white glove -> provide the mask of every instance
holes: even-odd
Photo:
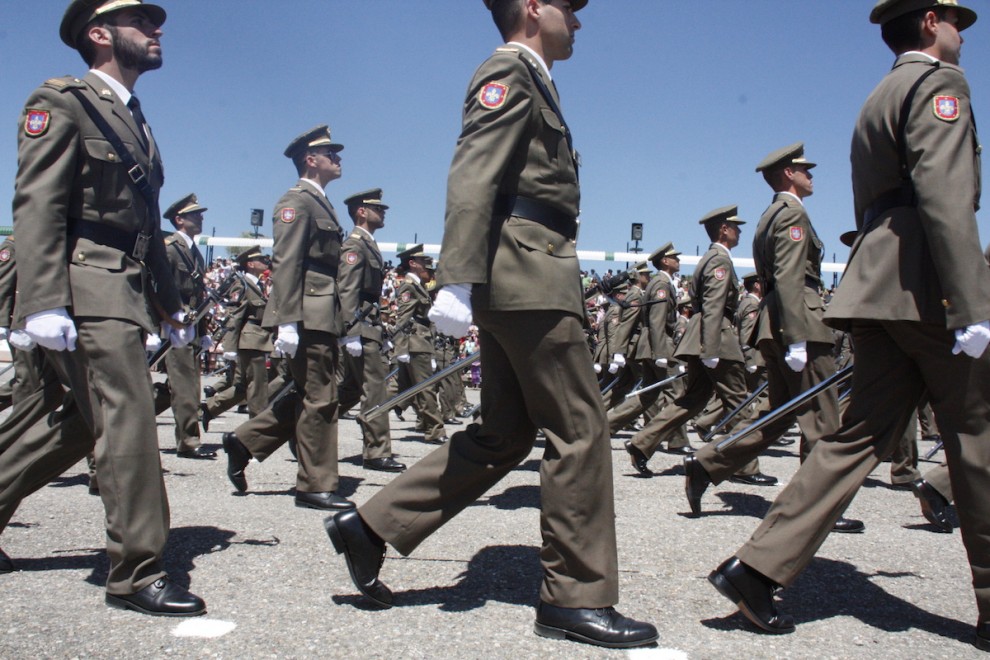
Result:
[[[746,368],[747,372],[751,374],[756,372],[758,368],[756,365],[748,365]]]
[[[294,357],[299,345],[299,338],[296,322],[279,325],[277,331],[277,337],[274,343],[274,347],[289,357]]]
[[[609,374],[615,374],[618,372],[619,368],[619,364],[613,361],[609,363],[608,370]]]
[[[596,374],[600,374],[602,370],[602,366],[598,363],[593,363],[593,368]]]
[[[710,369],[716,368],[719,362],[719,358],[717,356],[712,358],[704,358],[701,360],[704,366]]]
[[[668,359],[664,358],[659,358],[655,360],[655,366],[658,367],[666,367],[668,364]]]
[[[32,350],[38,345],[24,330],[15,330],[10,333],[8,340],[10,345],[19,350],[26,351]]]
[[[9,336],[9,328],[5,327],[0,327],[0,341],[7,340]]]
[[[983,321],[976,324],[970,325],[965,328],[955,329],[955,335],[956,341],[952,349],[952,354],[956,355],[963,351],[970,357],[977,358],[981,356],[990,342],[990,321]]]
[[[182,348],[186,346],[195,339],[195,327],[192,325],[186,325],[177,329],[168,325],[168,336],[174,348]],[[186,316],[185,312],[179,311],[171,315],[172,319],[176,321],[181,322]]]
[[[682,364],[679,364],[677,368],[679,373],[685,373],[686,371],[686,366]]]
[[[440,289],[428,314],[429,320],[433,322],[440,333],[456,338],[461,338],[467,335],[473,319],[472,315],[471,298],[472,284],[449,284]]]
[[[201,350],[208,350],[213,347],[214,343],[212,339],[209,335],[205,335],[200,338],[199,343]]]
[[[279,359],[283,357],[283,355],[280,349],[276,347],[273,347],[273,349],[271,353],[270,352],[270,357],[277,359]]]
[[[802,341],[790,345],[785,356],[785,361],[788,367],[795,372],[799,372],[803,370],[807,363],[807,341]],[[990,334],[987,338],[990,339]]]
[[[626,365],[626,361],[624,355],[620,353],[613,354],[613,362],[619,365],[619,367],[623,367]]]
[[[411,359],[410,355],[408,353],[397,356],[397,361],[401,363],[407,364],[409,363]]]
[[[387,351],[391,351],[395,348],[394,343],[390,340],[386,340],[386,344],[385,349]]]
[[[339,344],[346,349],[349,354],[354,357],[362,356],[363,350],[360,336],[349,336],[339,340]]]
[[[150,356],[156,354],[162,345],[162,341],[158,334],[150,333],[146,336],[145,345],[145,351]]]
[[[229,362],[236,360],[237,356],[237,351],[224,351],[222,355],[223,359]]]
[[[77,333],[74,323],[63,306],[61,307],[32,314],[27,317],[24,331],[38,344],[45,348],[56,351],[61,351],[65,350],[74,351],[76,347]]]
[[[437,369],[437,363],[435,358],[431,358],[431,370],[435,372]]]

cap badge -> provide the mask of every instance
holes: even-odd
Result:
[[[934,97],[933,102],[933,109],[935,116],[942,120],[951,122],[959,118],[959,99],[954,96],[939,95]]]
[[[50,119],[51,115],[48,111],[36,109],[30,109],[27,113],[24,126],[25,133],[30,137],[38,137],[44,134],[47,130],[50,124]]]
[[[495,82],[490,82],[483,87],[480,92],[478,98],[482,106],[488,109],[497,109],[503,106],[507,98],[508,86],[504,84]]]

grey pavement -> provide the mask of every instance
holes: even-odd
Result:
[[[542,638],[532,632],[540,575],[538,466],[543,446],[539,440],[527,462],[404,559],[390,549],[380,577],[396,592],[396,607],[385,612],[369,608],[351,584],[343,559],[335,554],[324,532],[321,512],[294,507],[291,493],[297,468],[286,448],[247,471],[251,492],[237,497],[227,480],[219,433],[235,428],[246,416],[228,413],[215,420],[203,442],[221,451],[218,461],[194,461],[175,457],[171,415],[168,411],[157,420],[172,514],[172,529],[164,561],[171,576],[207,600],[208,615],[191,619],[158,618],[107,608],[103,603],[107,567],[100,500],[88,494],[84,461],[24,502],[0,541],[21,570],[0,577],[0,658],[146,658],[150,657],[285,658],[335,657],[350,658],[743,658],[766,657],[809,658],[958,658],[982,656],[970,643],[977,615],[961,536],[932,533],[911,493],[889,489],[889,464],[881,464],[852,503],[847,515],[866,521],[865,535],[832,535],[798,583],[780,594],[780,607],[795,617],[797,632],[779,637],[758,634],[705,580],[709,572],[748,538],[780,489],[727,484],[707,491],[701,519],[688,518],[680,458],[659,453],[651,462],[656,478],[637,478],[621,446],[627,432],[612,439],[620,565],[621,613],[656,623],[661,636],[656,648],[617,652]],[[359,431],[354,420],[340,421],[341,492],[361,504],[394,476],[361,468]],[[411,413],[402,424],[391,414],[394,452],[410,465],[433,449],[414,432]],[[771,449],[762,461],[763,471],[787,480],[797,468],[796,445]]]

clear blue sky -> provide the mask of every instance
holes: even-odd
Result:
[[[860,104],[894,61],[868,18],[874,0],[593,0],[578,15],[583,22],[573,57],[552,69],[583,162],[581,250],[625,251],[632,222],[643,222],[646,252],[671,239],[687,255],[708,246],[698,218],[714,207],[737,203],[747,224],[736,256],[749,257],[751,232],[771,195],[754,166],[769,151],[802,139],[815,168],[816,194],[806,202],[829,255],[843,261],[847,252],[837,236],[854,226],[847,149]],[[250,208],[266,209],[264,233],[270,234],[271,207],[296,178],[282,151],[293,137],[319,123],[328,123],[336,140],[345,144],[342,178],[328,185],[327,194],[340,210],[349,193],[381,186],[390,209],[380,242],[441,242],[446,175],[458,131],[464,91],[474,69],[501,42],[480,0],[162,0],[169,15],[163,29],[164,67],[143,76],[136,89],[165,157],[164,206],[193,191],[208,208],[204,233],[232,237],[249,230]],[[5,90],[0,107],[7,128],[0,132],[0,201],[8,224],[16,165],[16,122],[26,95],[49,76],[84,73],[84,62],[57,38],[66,0],[4,1],[0,10],[0,62]],[[983,17],[964,34],[963,58],[978,119],[990,115],[990,4],[968,0]],[[990,239],[984,211],[980,220],[982,241]],[[587,262],[587,268],[608,268],[607,264]]]

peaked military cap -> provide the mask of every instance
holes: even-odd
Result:
[[[845,232],[840,235],[840,242],[848,247],[852,247],[859,232],[856,230],[852,230]]]
[[[417,244],[407,248],[396,255],[400,262],[405,263],[414,258],[422,259],[424,261],[424,265],[429,268],[433,265],[433,259],[423,251],[423,244]]]
[[[311,148],[322,146],[328,146],[331,152],[336,153],[344,149],[343,145],[332,142],[330,128],[325,124],[321,124],[298,136],[294,139],[284,151],[284,155],[289,158],[293,159],[300,154]]]
[[[345,205],[349,207],[352,206],[370,205],[377,206],[383,209],[390,208],[382,202],[382,188],[373,189],[354,194],[344,200]]]
[[[641,261],[634,265],[632,270],[638,273],[649,273],[648,261]]]
[[[255,259],[261,259],[263,260],[267,258],[263,253],[260,246],[256,245],[246,249],[237,255],[236,260],[240,266],[245,266],[248,261]]]
[[[957,0],[880,0],[873,9],[870,15],[871,23],[883,25],[892,20],[912,11],[926,9],[934,9],[939,7],[952,8],[956,9],[958,17],[957,29],[961,32],[976,22],[978,16],[974,10],[959,5]]]
[[[775,150],[765,157],[756,167],[755,172],[770,171],[787,167],[794,164],[804,165],[809,169],[815,167],[816,163],[808,161],[804,156],[804,146],[803,142],[798,142],[791,145]]]
[[[71,48],[77,49],[80,38],[86,25],[98,17],[122,10],[133,8],[142,8],[155,27],[159,27],[166,21],[166,12],[162,7],[139,0],[72,0],[68,6],[62,19],[59,32],[63,42]]]
[[[754,270],[743,275],[742,280],[744,283],[757,280],[759,276]]]
[[[576,12],[586,6],[589,0],[571,0],[572,11]],[[486,7],[490,10],[492,9],[494,4],[500,0],[483,0]]]
[[[170,205],[162,216],[171,221],[175,224],[175,216],[198,212],[204,212],[208,210],[206,207],[199,205],[195,193],[191,193]]]
[[[712,210],[701,219],[698,223],[703,225],[711,221],[716,221],[738,224],[744,224],[746,223],[737,216],[738,210],[738,205],[731,205]]]
[[[672,242],[668,242],[655,250],[649,255],[648,259],[656,268],[660,268],[661,259],[668,257],[678,257],[681,253],[675,250]]]

